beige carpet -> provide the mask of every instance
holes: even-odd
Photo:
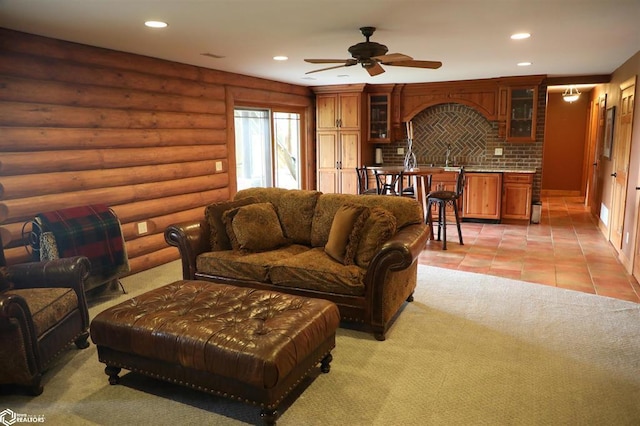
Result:
[[[640,425],[640,304],[505,279],[420,265],[418,289],[413,303],[408,303],[382,343],[366,333],[340,328],[331,372],[307,380],[281,412],[280,425]],[[35,398],[18,395],[0,395],[0,412],[6,408],[18,413],[44,417],[46,425],[98,424],[103,425],[230,425],[259,423],[259,408],[226,400],[132,374],[124,374],[120,385],[109,386],[93,345],[82,351],[70,349],[44,378],[44,394]],[[103,295],[91,308],[92,315],[123,299],[180,278],[180,264],[174,262],[122,280],[129,293],[118,297]]]

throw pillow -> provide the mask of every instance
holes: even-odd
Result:
[[[385,209],[380,207],[375,207],[371,209],[369,217],[365,222],[359,242],[355,258],[355,263],[359,266],[366,269],[375,255],[386,241],[390,239],[396,232],[397,228],[397,222],[396,218],[392,213]]]
[[[248,197],[243,199],[231,201],[224,201],[211,204],[205,207],[205,216],[210,228],[210,243],[212,251],[229,250],[232,248],[231,243],[227,234],[225,223],[223,221],[222,217],[225,212],[231,209],[259,202],[255,197]]]
[[[223,214],[223,220],[226,226],[229,238],[234,249],[246,252],[257,252],[271,250],[289,243],[290,242],[284,235],[276,212],[272,203],[268,202],[266,203],[256,203],[233,209],[228,211]]]
[[[337,261],[346,265],[353,264],[362,228],[369,214],[369,208],[361,205],[348,204],[344,204],[337,210],[332,223],[327,243],[325,246],[325,252],[331,257]]]

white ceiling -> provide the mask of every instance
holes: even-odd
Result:
[[[640,0],[172,0],[0,0],[0,26],[30,33],[194,65],[307,86],[355,83],[413,83],[488,78],[507,76],[546,74],[552,77],[609,74],[640,49]],[[436,70],[383,66],[387,72],[372,78],[360,65],[306,75],[308,71],[325,67],[304,62],[304,58],[349,59],[348,47],[365,40],[358,29],[363,26],[375,26],[377,30],[370,40],[386,45],[391,53],[404,53],[416,59],[441,61],[443,66]],[[150,19],[167,21],[169,26],[163,30],[145,28],[143,22]],[[509,37],[513,32],[531,32],[530,40],[513,41]],[[276,55],[286,55],[290,60],[278,63],[271,58]],[[202,56],[202,52],[221,55],[220,59]],[[517,67],[517,62],[532,61],[529,67]]]

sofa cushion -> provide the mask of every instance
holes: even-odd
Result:
[[[359,266],[366,269],[376,253],[378,252],[384,243],[396,233],[396,220],[395,216],[385,209],[380,207],[375,207],[370,209],[370,213],[364,225],[359,241],[355,258],[355,263]]]
[[[369,213],[368,207],[351,204],[343,204],[337,211],[334,217],[327,242],[325,246],[325,252],[335,260],[345,265],[354,264],[354,260],[362,228]]]
[[[196,268],[200,272],[217,276],[246,280],[253,280],[263,282],[268,282],[268,269],[270,265],[277,261],[305,252],[309,250],[307,246],[293,244],[285,247],[281,247],[270,251],[255,253],[243,253],[237,250],[215,251],[200,254],[196,259]]]
[[[269,270],[269,278],[272,283],[283,287],[309,289],[327,293],[346,295],[362,296],[365,292],[364,281],[366,270],[355,265],[342,265],[325,253],[323,248],[314,248],[297,255],[279,260],[273,263]]]
[[[311,230],[313,218],[317,201],[321,193],[317,191],[307,190],[289,190],[281,188],[248,188],[238,192],[233,199],[237,200],[244,199],[248,197],[259,200],[259,202],[271,202],[274,206],[278,215],[285,237],[292,239],[294,243],[310,245],[311,241]]]
[[[230,250],[232,247],[228,237],[225,224],[222,219],[222,215],[228,210],[238,207],[258,202],[257,198],[247,197],[240,200],[224,201],[211,204],[205,207],[205,216],[210,228],[210,245],[212,250]]]
[[[226,211],[223,215],[223,222],[225,222],[227,233],[233,249],[248,252],[257,252],[271,250],[289,243],[291,241],[284,237],[280,223],[274,207],[272,203],[269,202],[265,203],[256,203],[236,208]]]
[[[312,225],[311,240],[312,247],[324,247],[328,241],[328,237],[334,216],[338,209],[345,203],[350,203],[367,206],[371,208],[376,207],[382,207],[395,215],[397,230],[411,224],[419,224],[423,222],[422,206],[414,198],[406,197],[383,195],[369,195],[365,196],[349,194],[321,194],[318,199]]]

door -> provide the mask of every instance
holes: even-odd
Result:
[[[339,127],[342,129],[360,130],[360,119],[361,115],[360,106],[362,97],[360,93],[339,93]]]
[[[338,126],[338,103],[337,96],[332,94],[333,95],[318,95],[316,99],[317,111],[316,125],[318,130],[327,130],[336,129]]]
[[[464,200],[463,205],[463,217],[466,218],[499,220],[501,216],[502,173],[466,173],[465,178],[465,183],[463,195]]]
[[[594,107],[594,112],[595,117],[594,121],[596,144],[595,158],[592,164],[592,173],[590,199],[590,211],[593,216],[599,219],[602,201],[602,190],[604,181],[602,159],[604,132],[604,127],[606,108],[606,93],[597,100],[597,103]]]
[[[344,194],[357,194],[358,190],[356,169],[358,165],[360,138],[360,133],[356,131],[341,131],[339,137],[340,143],[339,147],[340,151],[339,172],[340,192]]]
[[[636,212],[637,214],[636,221],[635,251],[632,270],[632,274],[639,283],[640,281],[640,175],[636,183],[635,192],[636,195],[635,200]]]
[[[612,186],[613,184],[611,211],[610,240],[615,249],[621,250],[624,236],[624,224],[628,177],[628,170],[630,161],[631,141],[631,134],[633,118],[633,108],[635,88],[635,82],[622,88],[619,112],[619,117],[615,117],[616,110],[612,108],[607,110],[607,122],[605,128],[610,132],[604,136],[612,138],[614,167]],[[619,125],[614,125],[617,120]]]
[[[328,132],[318,132],[317,137],[317,165],[318,169],[317,186],[318,191],[325,193],[335,193],[339,192],[338,183],[339,178],[338,173],[339,156],[338,147],[338,132],[334,131]]]

